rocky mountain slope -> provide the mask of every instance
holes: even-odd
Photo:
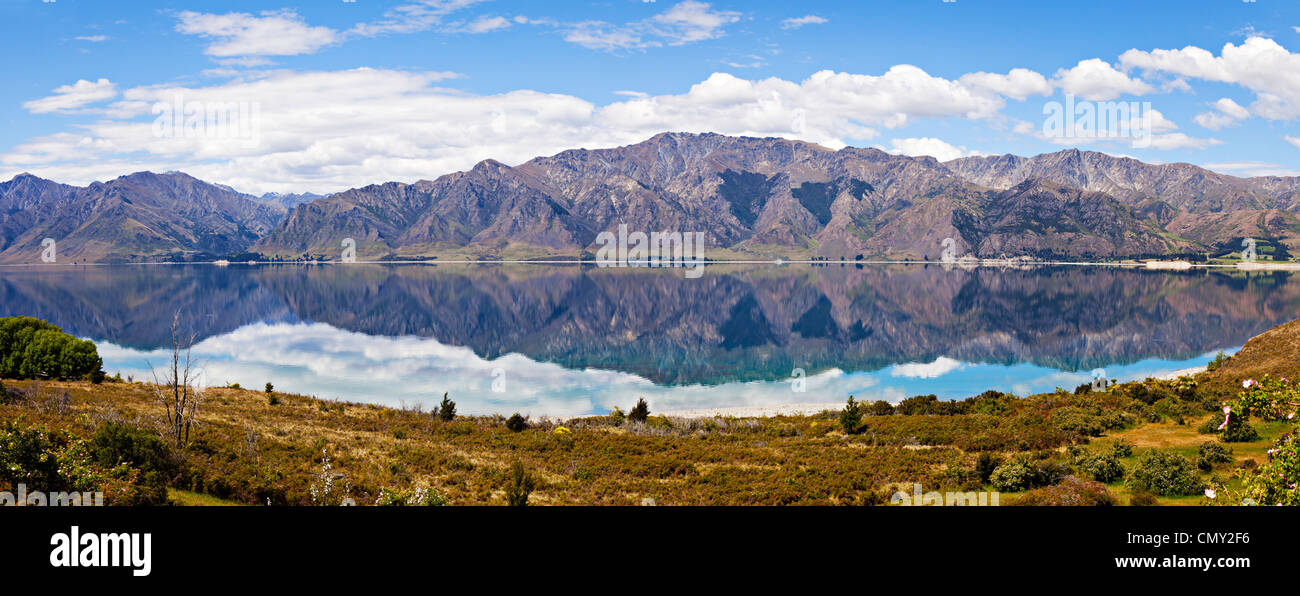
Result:
[[[84,187],[67,186],[26,174],[0,184],[0,263],[39,263],[44,239],[55,239],[59,263],[208,259],[240,253],[275,226],[284,215],[284,208],[258,203],[230,189],[207,183],[181,173],[158,174],[143,172]]]
[[[1239,249],[1243,238],[1257,238],[1267,246],[1266,254],[1287,256],[1300,249],[1300,178],[1234,178],[1186,164],[1154,165],[1098,153],[1071,150],[1029,158],[1013,156],[965,158],[944,163],[861,148],[829,149],[806,142],[667,132],[632,146],[596,150],[574,149],[512,167],[489,159],[468,170],[410,184],[393,182],[354,189],[321,198],[305,195],[248,196],[180,174],[137,174],[79,189],[24,175],[0,185],[0,262],[35,262],[42,238],[56,238],[61,256],[88,261],[212,258],[252,251],[268,257],[338,259],[345,239],[355,239],[359,258],[465,256],[488,258],[575,257],[598,250],[597,235],[626,225],[631,232],[704,232],[710,257],[756,256],[941,259],[948,238],[956,256],[1102,259],[1217,254]]]
[[[626,224],[631,231],[706,232],[710,249],[793,256],[917,258],[940,259],[945,238],[954,238],[958,254],[973,253],[982,257],[1023,256],[1070,256],[1096,258],[1178,253],[1198,249],[1196,241],[1174,238],[1118,198],[1042,183],[1003,193],[969,182],[936,160],[895,155],[874,149],[847,148],[839,151],[797,141],[664,133],[640,144],[613,149],[568,151],[513,167],[487,160],[469,171],[408,185],[395,183],[352,190],[300,208],[255,247],[255,251],[282,256],[335,255],[343,238],[355,238],[362,256],[421,256],[459,248],[483,255],[521,254],[573,257],[593,249],[597,234]]]

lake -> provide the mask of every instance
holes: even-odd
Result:
[[[37,316],[98,344],[107,372],[151,381],[150,365],[161,368],[167,360],[171,319],[176,312],[193,336],[205,383],[260,389],[269,381],[280,391],[351,401],[431,408],[447,391],[463,413],[562,416],[606,413],[616,405],[626,410],[643,396],[655,411],[842,402],[851,394],[862,400],[896,400],[924,393],[955,400],[990,389],[1025,394],[1086,384],[1096,368],[1122,381],[1198,366],[1300,313],[1300,280],[1290,273],[1205,270],[1174,272],[1107,267],[945,268],[935,265],[709,265],[697,280],[676,269],[608,268],[574,265],[161,265],[0,269],[0,315]]]

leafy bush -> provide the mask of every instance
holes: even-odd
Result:
[[[265,393],[270,394],[274,393],[274,387],[273,383],[268,381],[265,385]],[[236,384],[235,387],[238,388],[238,384]]]
[[[20,484],[25,484],[29,491],[91,491],[98,480],[90,467],[90,460],[83,442],[77,441],[68,433],[40,428],[23,429],[12,422],[6,422],[0,429],[0,484],[13,488]]]
[[[990,481],[999,491],[1010,492],[1016,492],[1055,484],[1061,481],[1069,471],[1066,467],[1056,463],[1034,461],[1029,455],[1021,454],[998,466],[990,476]]]
[[[610,418],[612,422],[616,425],[622,425],[626,420],[626,415],[621,408],[616,406],[610,413]]]
[[[1158,497],[1154,494],[1148,491],[1140,490],[1134,490],[1130,493],[1129,506],[1139,506],[1143,507],[1152,506],[1156,506],[1159,504]]]
[[[1260,437],[1259,433],[1253,426],[1249,424],[1249,414],[1245,412],[1240,413],[1234,412],[1228,418],[1226,427],[1219,433],[1220,440],[1226,443],[1241,443],[1258,441]]]
[[[634,408],[627,414],[628,421],[645,423],[649,417],[650,411],[647,403],[643,398],[638,400],[638,402]]]
[[[524,417],[518,413],[514,413],[506,422],[506,427],[513,432],[518,433],[526,429],[528,425]]]
[[[1125,471],[1119,460],[1119,456],[1112,450],[1108,452],[1094,453],[1082,459],[1078,464],[1079,470],[1088,477],[1098,482],[1109,483],[1123,479]]]
[[[982,483],[988,483],[991,476],[998,466],[1003,463],[1002,458],[994,454],[986,452],[981,452],[977,458],[976,464],[974,469],[979,478]]]
[[[1097,482],[1081,480],[1070,475],[1058,484],[1029,491],[1022,495],[1014,501],[1013,505],[1020,506],[1113,506],[1117,505],[1115,498],[1109,493],[1105,486]]]
[[[894,414],[894,409],[893,405],[886,401],[882,400],[878,400],[869,405],[869,414],[873,416],[888,416]]]
[[[1221,368],[1223,364],[1227,362],[1230,358],[1224,352],[1220,351],[1213,360],[1206,364],[1206,368],[1208,372],[1214,372]]]
[[[1116,439],[1111,446],[1111,453],[1116,457],[1123,458],[1132,456],[1134,445],[1132,442],[1125,439]]]
[[[387,488],[381,489],[375,503],[376,506],[444,506],[448,504],[448,500],[438,492],[423,487],[412,490],[389,489]]]
[[[49,323],[29,317],[0,318],[0,377],[24,379],[86,379],[97,383],[103,381],[102,362],[94,344],[63,333],[61,329]]]
[[[89,443],[89,450],[95,462],[103,468],[111,468],[121,465],[140,470],[144,474],[155,473],[161,479],[174,473],[177,467],[169,444],[155,432],[135,426],[114,422],[108,422],[99,428]]]
[[[1189,459],[1175,453],[1156,450],[1149,450],[1141,455],[1136,465],[1129,475],[1129,486],[1135,489],[1146,491],[1163,496],[1183,496],[1199,494],[1203,489],[1203,484]]]
[[[1204,468],[1211,468],[1215,464],[1225,464],[1233,461],[1232,456],[1233,452],[1231,448],[1217,442],[1204,442],[1198,448],[1198,467]],[[1202,462],[1208,465],[1202,467]]]
[[[528,500],[536,485],[534,478],[527,472],[521,462],[517,461],[511,466],[505,492],[508,504],[513,507],[523,507],[528,505]]]
[[[862,409],[860,404],[856,403],[853,396],[850,396],[844,409],[840,412],[839,420],[842,428],[846,434],[856,434],[861,427],[862,423]]]

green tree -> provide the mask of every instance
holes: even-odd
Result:
[[[638,400],[638,402],[634,408],[627,414],[628,421],[645,423],[649,417],[650,411],[647,403],[643,398]]]
[[[524,507],[528,505],[528,500],[536,485],[535,479],[528,473],[521,462],[515,461],[510,470],[506,490],[506,496],[508,504],[513,507]]]
[[[862,423],[862,406],[856,402],[853,396],[849,396],[845,409],[841,411],[839,419],[845,433],[850,434],[856,434],[860,428]]]
[[[434,413],[441,421],[448,422],[454,420],[456,413],[456,402],[449,400],[449,393],[445,392],[442,400],[439,406],[435,408]]]

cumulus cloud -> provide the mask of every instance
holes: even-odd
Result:
[[[58,87],[53,90],[53,95],[24,103],[23,107],[32,113],[37,114],[67,112],[79,109],[91,104],[113,98],[117,95],[116,85],[107,79],[101,78],[96,81],[79,80],[75,83]]]
[[[1199,125],[1210,130],[1218,130],[1235,125],[1249,117],[1250,111],[1228,98],[1222,98],[1213,104],[1215,111],[1198,114],[1193,120]]]
[[[962,362],[946,357],[941,357],[930,363],[910,363],[893,366],[890,373],[892,376],[910,378],[936,378],[960,369],[964,366]]]
[[[34,138],[0,155],[0,172],[31,172],[68,182],[84,183],[142,169],[180,170],[248,192],[329,192],[387,180],[414,181],[465,169],[488,157],[512,164],[575,147],[611,147],[637,142],[664,131],[702,132],[801,139],[837,148],[878,136],[880,128],[896,129],[916,118],[991,118],[1005,105],[1005,99],[988,88],[933,76],[914,66],[899,65],[878,76],[821,71],[798,83],[777,78],[748,80],[719,72],[678,95],[634,95],[602,107],[573,96],[524,90],[477,96],[440,86],[455,75],[370,69],[317,72],[271,72],[203,87],[163,85],[132,88],[102,110],[108,117],[78,126],[76,131]],[[176,100],[204,104],[251,104],[259,107],[258,142],[204,137],[158,138],[153,128],[154,104]]]
[[[1102,101],[1111,100],[1124,95],[1142,95],[1156,91],[1151,85],[1143,81],[1132,78],[1115,68],[1108,62],[1095,58],[1081,61],[1074,68],[1058,70],[1055,79],[1058,86],[1068,93],[1093,101]]]
[[[940,139],[929,137],[911,138],[895,139],[891,140],[892,152],[913,157],[924,156],[931,156],[942,162],[964,157],[983,155],[988,155],[982,152],[969,150],[965,147],[958,147]]]
[[[959,81],[969,86],[985,88],[999,94],[1019,100],[1023,100],[1032,95],[1051,95],[1053,87],[1041,73],[1022,68],[1016,68],[1005,74],[979,72],[963,75]]]
[[[306,24],[298,14],[292,10],[264,11],[258,15],[243,13],[212,14],[187,11],[178,13],[176,30],[182,33],[200,36],[212,40],[204,52],[208,55],[218,57],[253,56],[288,56],[314,53],[324,46],[339,42],[339,33],[327,27],[316,27]]]
[[[1218,56],[1207,50],[1193,46],[1175,50],[1159,49],[1150,51],[1130,50],[1121,55],[1120,64],[1127,69],[1140,69],[1163,72],[1209,81],[1236,84],[1256,92],[1256,99],[1248,109],[1256,115],[1273,120],[1288,120],[1300,116],[1300,54],[1291,53],[1274,40],[1262,37],[1251,37],[1240,45],[1227,42]]]
[[[607,413],[615,406],[627,407],[628,395],[646,397],[656,411],[722,407],[769,406],[790,403],[789,381],[734,383],[715,386],[662,386],[634,374],[594,369],[574,370],[512,354],[488,361],[468,348],[446,345],[430,338],[369,336],[320,324],[276,324],[256,323],[221,336],[205,339],[194,346],[193,355],[203,362],[201,385],[220,386],[234,381],[249,386],[274,378],[279,389],[323,398],[397,405],[436,405],[445,390],[457,398],[458,410],[470,414],[518,412],[531,415],[572,416]],[[881,389],[875,379],[834,370],[807,377],[807,389],[811,395],[840,396],[852,392],[866,399],[901,399],[900,391]],[[160,363],[170,355],[166,350],[143,351],[98,341],[106,369],[139,378],[151,378],[147,362]],[[506,392],[493,392],[492,383],[503,379]],[[437,388],[430,386],[428,379],[440,379]]]

